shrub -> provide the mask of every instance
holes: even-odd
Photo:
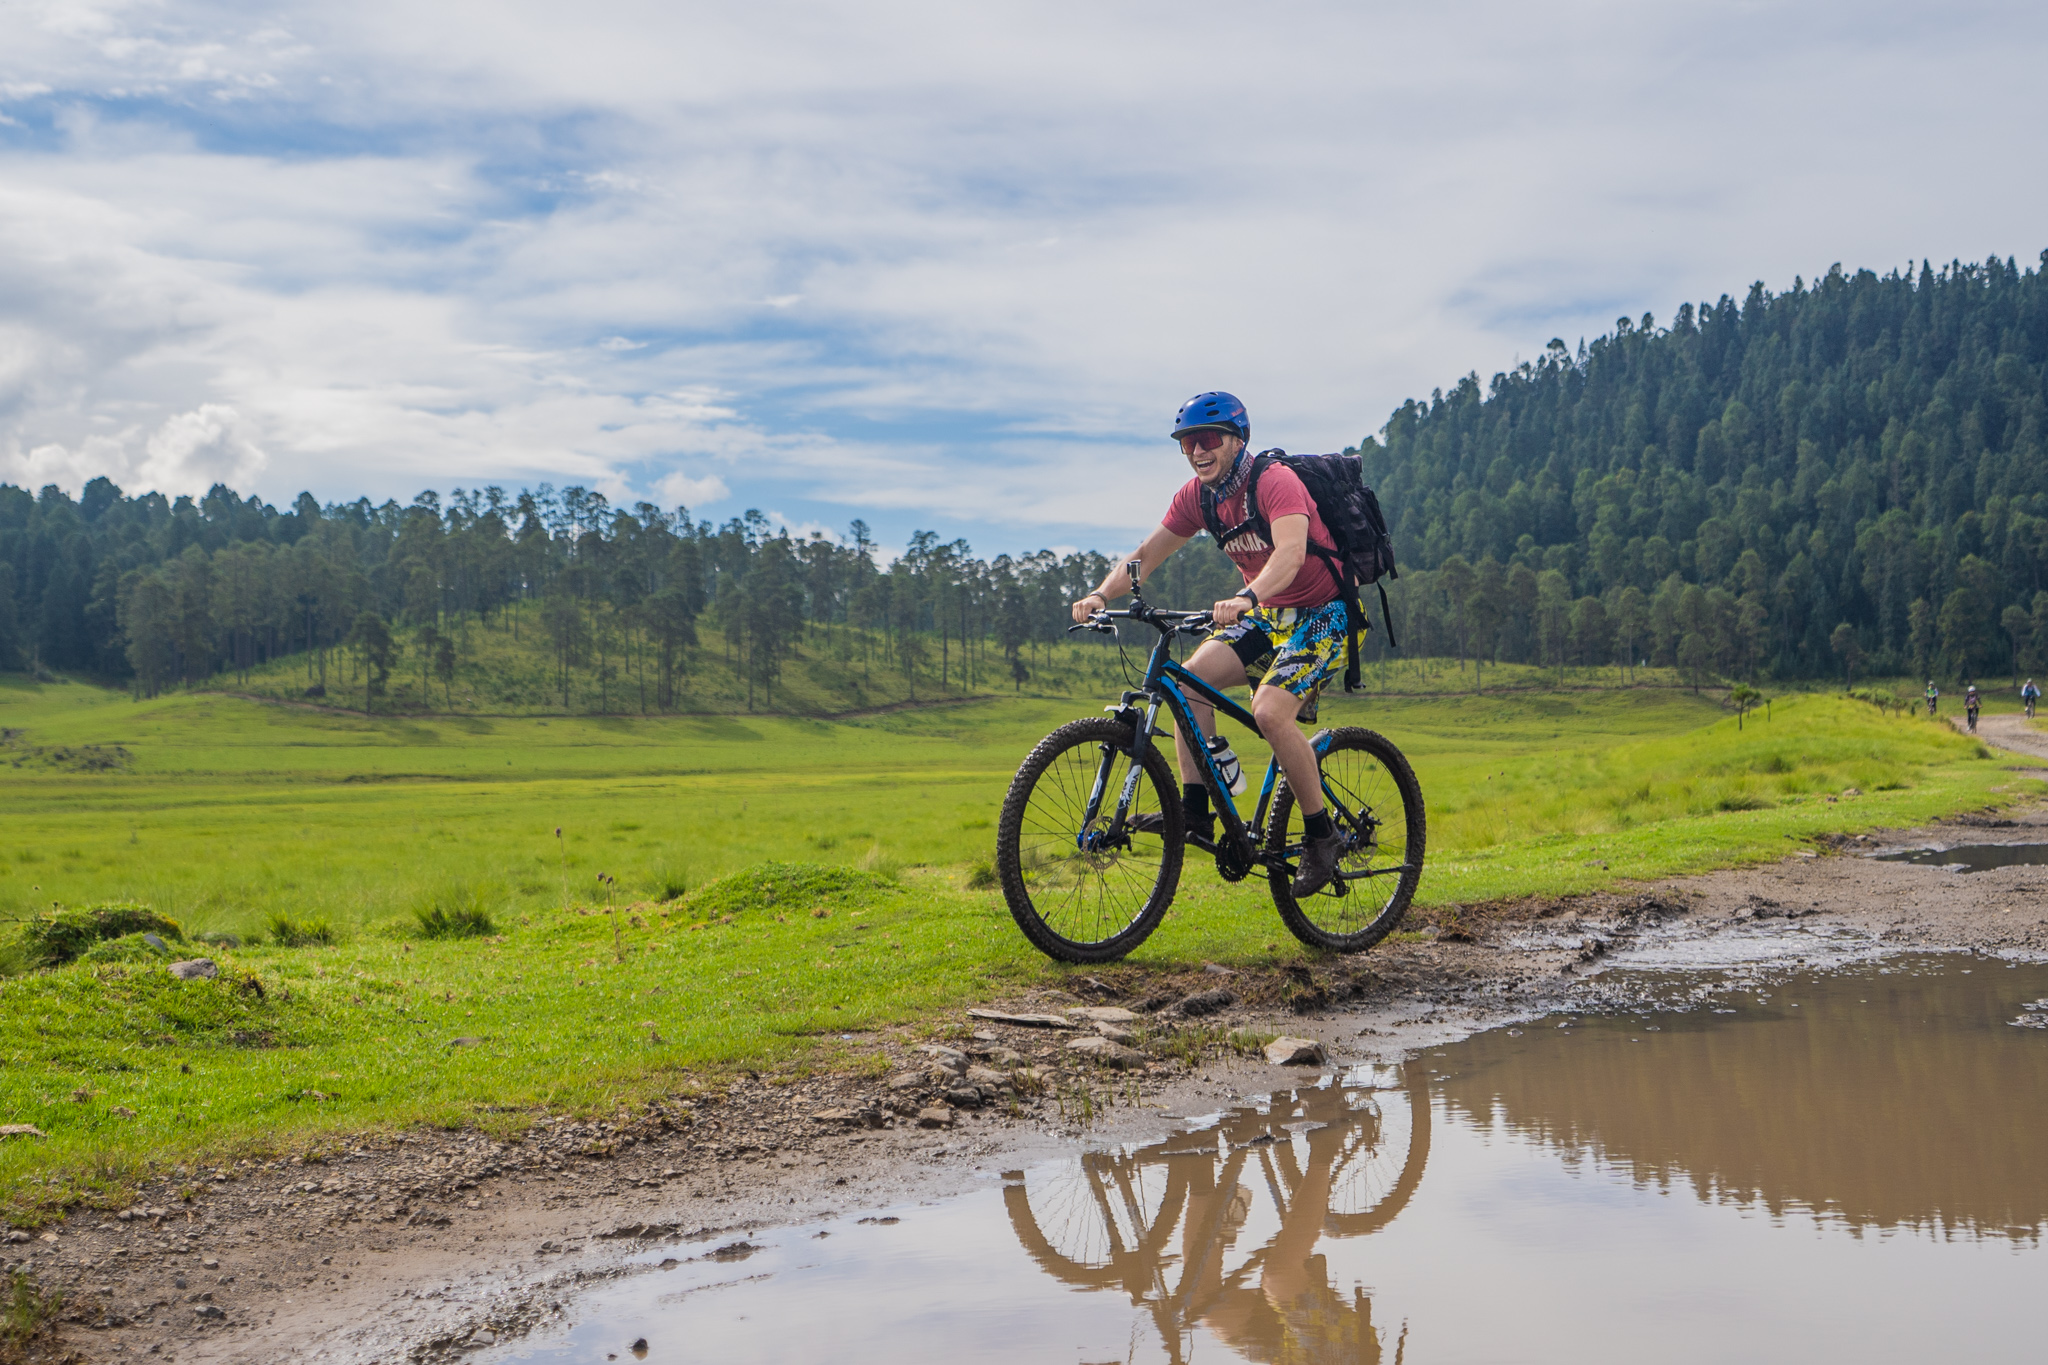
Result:
[[[969,872],[966,883],[968,888],[974,890],[984,890],[996,887],[999,883],[999,878],[991,862],[983,860],[974,864]]]
[[[53,967],[74,961],[100,942],[151,931],[168,940],[183,938],[179,923],[135,902],[108,902],[97,907],[64,909],[31,919],[22,931],[20,945],[23,962],[29,967]]]
[[[338,941],[338,936],[330,922],[324,919],[310,920],[295,920],[279,912],[270,916],[268,923],[270,937],[279,947],[329,946]]]
[[[30,1359],[32,1347],[45,1344],[52,1333],[63,1306],[63,1296],[60,1292],[42,1290],[32,1275],[18,1270],[11,1273],[5,1290],[0,1290],[0,1361],[21,1361]]]
[[[492,936],[498,931],[490,910],[490,895],[485,887],[465,880],[454,880],[427,891],[415,899],[411,911],[417,936],[426,939],[454,939]]]
[[[429,907],[414,909],[420,937],[428,939],[453,939],[492,936],[498,931],[487,909],[475,905],[450,907],[437,904]]]
[[[646,883],[656,901],[671,902],[683,898],[689,891],[687,870],[662,863],[654,867],[649,874]]]

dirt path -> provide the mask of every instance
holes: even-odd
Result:
[[[688,1259],[770,1224],[845,1214],[968,1188],[980,1174],[1072,1152],[1077,1143],[1162,1135],[1165,1114],[1208,1109],[1300,1079],[1299,1072],[1216,1051],[1226,1024],[1319,1039],[1335,1063],[1395,1059],[1431,1042],[1558,1008],[1599,1008],[1609,963],[1764,952],[1793,961],[1846,942],[1865,951],[1926,948],[2048,958],[2048,868],[2020,866],[1969,874],[1860,856],[1899,846],[2048,842],[2048,805],[2010,812],[1802,850],[1776,865],[1643,886],[1627,893],[1477,907],[1438,917],[1438,938],[1267,976],[1196,970],[1170,980],[1132,968],[1106,970],[1010,1006],[1049,1014],[1102,1005],[1154,1007],[1134,1021],[1149,1052],[1129,1071],[1087,1063],[1065,1045],[1094,1026],[1055,1030],[952,1017],[939,1052],[907,1030],[875,1038],[872,1074],[788,1081],[739,1078],[725,1094],[612,1121],[543,1120],[512,1141],[472,1132],[419,1132],[286,1160],[184,1170],[117,1215],[91,1214],[0,1249],[7,1263],[66,1293],[66,1313],[50,1357],[102,1361],[145,1356],[188,1362],[447,1360],[549,1323],[581,1285],[628,1272],[627,1256],[661,1245]],[[1083,1091],[1108,1113],[1080,1123]]]
[[[1997,715],[1980,715],[1978,738],[1989,744],[2026,756],[2048,761],[2048,734],[2040,730],[2021,713]],[[1954,718],[1951,723],[1967,733],[1966,721]]]

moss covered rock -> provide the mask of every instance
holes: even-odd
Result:
[[[77,960],[99,944],[151,932],[167,941],[181,940],[183,936],[179,923],[138,902],[109,902],[92,908],[70,908],[39,916],[25,923],[20,936],[20,953],[27,967],[55,967]]]

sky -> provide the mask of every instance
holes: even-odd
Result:
[[[801,533],[866,519],[886,546],[928,528],[987,553],[1123,545],[1152,525],[1186,471],[1166,434],[1185,397],[1221,387],[1247,402],[1256,446],[1336,450],[1380,429],[1400,402],[1643,315],[1845,268],[2009,256],[2031,266],[2048,246],[2048,178],[2041,174],[2048,9],[2005,3],[1270,3],[863,3],[357,0],[347,6],[140,0],[0,0],[0,481],[76,490],[103,473],[131,492],[200,493],[217,480],[272,501],[410,498],[424,488],[576,484],[720,521],[757,507]]]

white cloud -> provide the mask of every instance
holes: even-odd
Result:
[[[254,442],[249,425],[233,407],[206,403],[195,410],[169,418],[145,443],[145,456],[133,473],[148,487],[184,491],[224,482],[232,487],[245,487],[263,471],[268,458]]]
[[[1227,386],[1248,400],[1262,441],[1329,449],[1376,428],[1396,401],[1642,312],[1827,267],[2041,249],[2048,186],[2021,174],[2042,109],[2043,15],[2021,6],[1490,4],[1430,9],[1304,3],[1277,10],[912,2],[703,4],[254,6],[68,0],[16,8],[0,73],[0,479],[249,479],[268,496],[409,495],[418,485],[549,479],[697,504],[784,505],[802,522],[830,504],[942,528],[947,519],[1112,541],[1148,523],[1180,472],[1161,433],[1186,393]]]
[[[660,503],[668,507],[685,506],[694,510],[724,501],[731,493],[724,480],[714,474],[701,477],[692,477],[680,471],[673,471],[661,477],[657,484]]]

